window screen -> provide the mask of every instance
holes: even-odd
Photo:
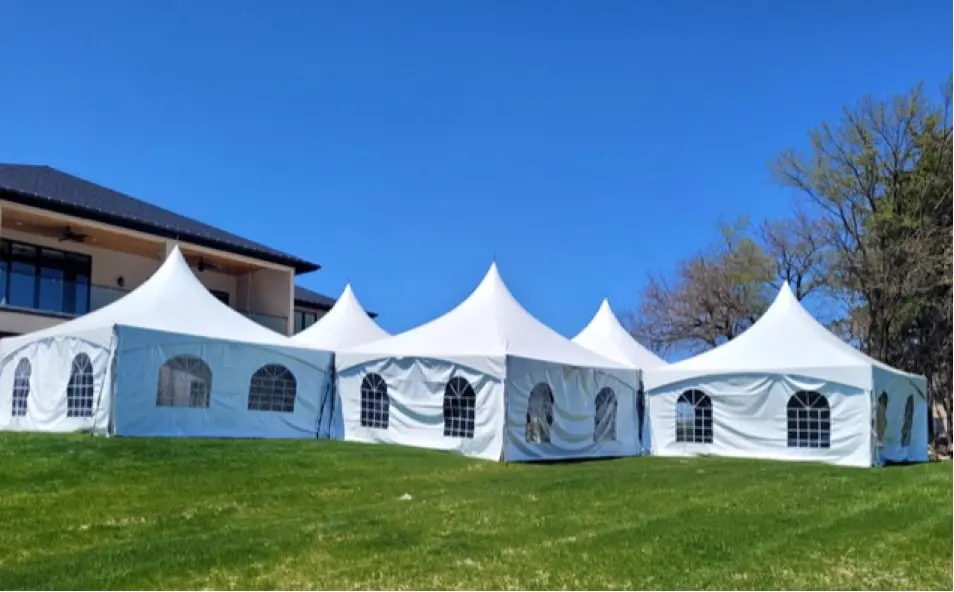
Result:
[[[389,421],[389,403],[388,388],[386,382],[379,374],[369,373],[363,379],[361,385],[361,393],[360,418],[361,426],[378,429],[388,429]]]
[[[156,405],[160,407],[179,407],[208,408],[210,404],[210,396],[212,380],[212,372],[208,365],[199,357],[192,355],[180,355],[167,360],[160,369],[158,380]]]
[[[538,383],[531,391],[528,401],[526,420],[525,440],[529,443],[551,443],[551,432],[554,416],[554,398],[550,386],[545,383]]]
[[[616,440],[617,396],[611,387],[605,387],[597,393],[595,401],[594,432],[593,436],[594,442],[612,441]]]
[[[248,404],[248,410],[281,412],[290,413],[294,411],[297,387],[297,382],[292,372],[284,366],[279,364],[268,364],[256,371],[251,378],[249,389]]]
[[[83,352],[73,358],[67,390],[67,417],[89,417],[93,416],[94,394],[94,384],[92,363],[88,355]]]
[[[444,436],[463,438],[473,438],[475,426],[476,393],[470,383],[464,377],[454,377],[448,383],[445,388],[443,403],[444,431]]]
[[[831,423],[830,418],[830,408],[827,398],[815,391],[798,391],[790,398],[787,405],[787,413],[788,447],[797,448],[830,448]]]
[[[709,444],[713,442],[713,426],[712,405],[710,397],[700,390],[692,389],[681,394],[677,400],[676,407],[676,442],[687,443],[698,443]]]
[[[12,408],[11,412],[13,417],[21,417],[27,415],[30,386],[31,370],[32,372],[31,364],[27,358],[21,358],[18,363],[15,369],[12,398]]]

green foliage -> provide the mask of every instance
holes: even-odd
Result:
[[[861,471],[813,464],[711,459],[636,458],[571,464],[505,465],[430,451],[336,442],[94,438],[71,436],[5,434],[0,443],[0,589],[805,589],[950,589],[951,475],[946,463]]]

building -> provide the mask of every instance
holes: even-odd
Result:
[[[296,276],[318,270],[319,265],[98,185],[47,166],[0,164],[0,337],[21,334],[53,325],[110,304],[144,282],[177,244],[200,280],[217,298],[261,324],[288,336],[311,325],[334,305],[334,299],[295,285]]]

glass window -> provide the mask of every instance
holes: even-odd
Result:
[[[7,305],[68,314],[84,314],[89,311],[91,260],[89,256],[55,249],[41,248],[22,243],[2,240],[0,244],[0,302]]]
[[[33,308],[35,304],[36,268],[34,264],[14,260],[11,264],[11,271],[9,281],[9,294],[8,301],[10,305],[21,307]]]
[[[65,293],[64,286],[64,270],[44,266],[40,271],[39,302],[38,309],[46,311],[64,312],[64,297]]]

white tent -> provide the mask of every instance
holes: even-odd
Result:
[[[608,359],[569,341],[534,318],[512,297],[494,264],[480,284],[468,298],[447,314],[405,333],[338,352],[335,360],[346,440],[400,444],[446,450],[487,459],[513,461],[541,459],[634,455],[640,450],[635,421],[635,399],[639,374],[628,366]]]
[[[750,328],[730,342],[682,362],[646,371],[644,377],[648,397],[654,454],[662,456],[704,454],[772,459],[813,460],[848,466],[873,466],[885,461],[927,461],[927,413],[925,378],[902,372],[870,358],[833,335],[804,309],[787,285],[783,286],[769,310]]]
[[[333,352],[365,343],[390,337],[368,314],[356,297],[349,282],[330,311],[309,328],[292,337],[292,341],[302,346]],[[333,394],[327,398],[322,410],[322,417],[328,417],[329,421],[322,422],[318,437],[334,439],[341,439],[344,428],[342,423],[340,398],[335,387]]]
[[[666,362],[637,342],[621,324],[612,309],[607,299],[604,299],[599,309],[588,325],[575,337],[573,341],[605,357],[641,371],[666,365]],[[637,395],[637,424],[640,428],[642,451],[649,452],[651,437],[649,422],[645,420],[645,406],[642,387]]]
[[[369,316],[356,297],[349,282],[331,310],[310,327],[292,337],[292,341],[308,347],[330,351],[334,351],[385,338],[391,336]]]
[[[21,336],[0,340],[0,429],[61,432],[87,430],[103,434],[142,436],[185,436],[313,438],[317,435],[321,405],[330,392],[331,353],[294,346],[290,339],[253,322],[213,297],[193,274],[177,247],[158,270],[140,287],[110,305],[60,325]]]

